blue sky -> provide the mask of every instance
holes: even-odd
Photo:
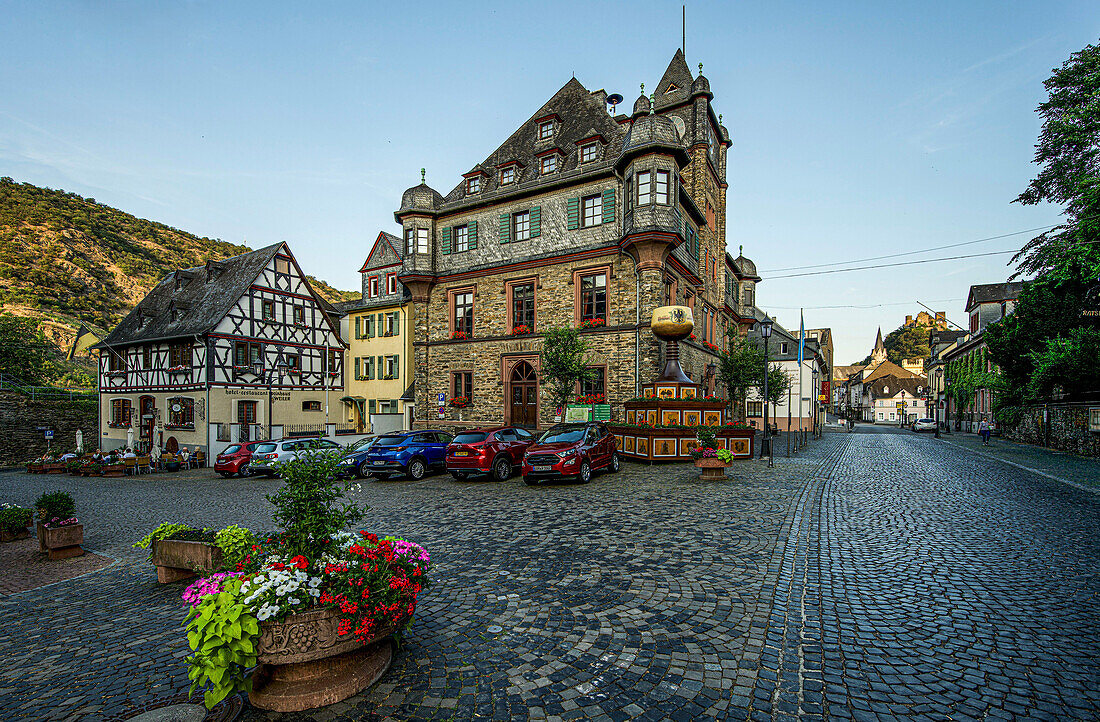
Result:
[[[357,270],[378,230],[395,230],[392,213],[425,166],[430,184],[445,193],[573,75],[588,87],[636,98],[641,81],[652,89],[680,42],[680,2],[418,3],[415,13],[396,3],[0,2],[0,175],[71,191],[184,230],[254,246],[287,240],[307,270],[341,288],[358,288]],[[740,244],[763,272],[757,302],[794,329],[803,306],[807,325],[834,328],[837,363],[851,363],[867,353],[879,325],[889,331],[925,302],[962,324],[968,285],[1006,280],[1008,255],[869,271],[780,279],[778,269],[888,255],[1019,231],[1058,222],[1058,208],[1011,204],[1034,174],[1031,158],[1040,125],[1033,109],[1046,97],[1041,82],[1074,51],[1100,38],[1100,15],[1094,2],[759,3],[688,3],[686,56],[692,69],[701,61],[733,141],[729,165],[727,244],[734,256]],[[899,260],[1014,249],[1030,236],[1025,234]]]

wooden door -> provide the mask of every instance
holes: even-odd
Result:
[[[534,370],[528,362],[519,362],[512,371],[510,382],[511,393],[510,402],[510,417],[512,425],[527,428],[535,428],[537,424],[538,383]]]
[[[139,401],[139,435],[140,439],[146,442],[151,442],[156,422],[155,416],[156,412],[154,396],[142,396]]]
[[[251,440],[250,433],[252,424],[255,424],[256,420],[257,401],[238,401],[238,422],[240,426],[239,440],[243,442]]]

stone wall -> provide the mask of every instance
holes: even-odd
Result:
[[[1009,439],[1043,446],[1084,456],[1100,457],[1100,434],[1088,431],[1088,404],[1061,404],[1048,407],[1034,407],[1026,410],[1021,421],[1006,434]],[[1044,422],[1044,413],[1049,407],[1049,412]]]
[[[68,451],[75,447],[75,433],[77,429],[82,430],[86,449],[95,448],[98,440],[97,406],[94,399],[89,402],[45,401],[33,400],[14,392],[0,391],[0,467],[17,466],[46,452],[47,444],[43,432],[38,427],[50,427],[54,432],[54,438],[50,443],[50,450]]]

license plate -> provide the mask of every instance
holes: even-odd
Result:
[[[372,463],[375,465],[384,465],[386,461],[382,460],[376,460]]]
[[[456,451],[453,455],[457,457],[465,457],[469,456],[469,452],[467,451]]]
[[[533,471],[538,472],[547,472],[551,470],[551,466],[547,465],[537,465],[532,467]]]

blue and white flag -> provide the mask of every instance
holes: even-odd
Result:
[[[798,358],[799,365],[801,366],[804,360],[804,339],[805,341],[804,321],[802,311],[800,308],[800,328],[799,335]]]

